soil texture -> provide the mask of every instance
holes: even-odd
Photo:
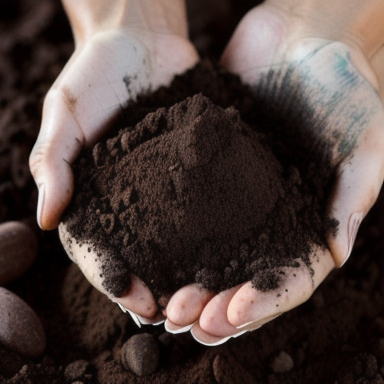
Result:
[[[8,384],[119,383],[185,383],[189,384],[262,383],[384,383],[384,284],[382,280],[384,244],[384,201],[382,196],[363,223],[351,258],[343,268],[333,272],[306,303],[253,332],[216,347],[205,347],[196,343],[189,334],[171,336],[161,327],[144,326],[140,330],[127,315],[90,285],[76,266],[71,264],[60,243],[57,231],[41,232],[36,225],[37,190],[28,169],[28,157],[38,133],[44,96],[74,50],[68,23],[60,3],[54,0],[3,0],[0,6],[0,222],[21,221],[29,225],[37,234],[39,251],[35,262],[26,274],[5,286],[20,297],[37,313],[45,332],[47,345],[41,357],[26,358],[0,345],[0,383]],[[191,7],[191,37],[203,54],[216,55],[242,15],[254,2],[223,1],[219,7],[214,1],[199,2],[194,0]],[[243,107],[232,101],[222,102],[208,95],[213,104],[224,110],[233,107],[240,112]],[[133,127],[149,113],[158,109],[157,103],[149,103],[138,120],[118,128]],[[144,365],[142,359],[156,357],[150,368]],[[184,96],[162,107],[168,111]],[[251,123],[241,116],[241,126]],[[309,170],[303,169],[300,174],[303,179]],[[201,9],[211,9],[200,16]],[[227,84],[232,81],[223,75]],[[268,132],[261,132],[268,138]]]

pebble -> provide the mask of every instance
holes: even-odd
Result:
[[[14,352],[23,356],[32,358],[40,356],[45,348],[46,342],[45,333],[41,323],[35,312],[19,297],[5,288],[0,287],[0,345]]]
[[[146,333],[141,333],[133,336],[121,347],[121,362],[125,369],[130,370],[138,376],[143,376],[151,374],[155,372],[159,364],[160,354],[159,347],[156,339],[152,334]]]
[[[274,359],[271,364],[271,367],[274,373],[286,373],[290,371],[294,366],[294,362],[292,357],[286,352],[285,351],[281,351]]]
[[[84,360],[78,360],[69,364],[65,369],[64,373],[66,380],[70,382],[79,381],[79,379],[86,378],[91,378],[91,376],[87,371],[89,370],[90,364],[88,361]]]
[[[36,235],[29,226],[21,222],[15,221],[11,221],[0,224],[0,286],[3,286],[22,276],[30,267],[36,258],[38,249]]]

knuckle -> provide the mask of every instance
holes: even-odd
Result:
[[[50,149],[50,144],[49,142],[45,142],[41,143],[37,141],[30,155],[29,160],[29,165],[31,172],[34,177],[36,177],[41,169],[46,164]]]

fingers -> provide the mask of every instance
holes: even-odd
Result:
[[[239,287],[235,287],[216,295],[200,287],[199,285],[194,284],[182,288],[173,295],[167,307],[166,312],[167,318],[165,322],[165,329],[169,332],[175,334],[190,331],[194,338],[202,344],[209,345],[218,345],[223,343],[231,337],[238,336],[240,332],[228,322],[226,313],[228,305],[232,297]]]
[[[278,49],[286,33],[283,21],[281,15],[269,7],[264,5],[259,5],[247,13],[238,25],[222,55],[220,62],[228,71],[238,74],[246,84],[256,84],[262,71],[267,69],[278,59],[276,56]]]
[[[230,338],[234,338],[240,336],[246,332],[248,331],[239,331],[237,330],[233,332],[229,335],[225,337],[220,337],[212,335],[203,330],[199,324],[198,323],[193,326],[191,333],[195,340],[199,342],[201,344],[208,346],[217,346],[222,344],[229,340]]]
[[[218,294],[209,301],[202,312],[199,321],[199,325],[201,329],[210,334],[222,338],[234,334],[238,332],[236,328],[231,325],[227,317],[227,310],[230,303],[233,297],[240,288],[240,286],[237,286],[222,292]]]
[[[191,44],[176,37],[167,39],[163,50],[159,47],[160,52],[175,48],[178,54],[174,56],[150,55],[149,49],[135,37],[120,31],[105,31],[98,34],[77,49],[49,92],[44,103],[43,118],[40,133],[30,158],[30,168],[39,189],[39,199],[38,222],[43,229],[52,229],[57,226],[61,215],[71,198],[73,190],[73,178],[70,166],[79,153],[82,146],[92,144],[108,130],[120,109],[128,100],[135,99],[139,93],[169,83],[175,74],[182,72],[196,63],[198,57]],[[162,62],[156,64],[150,59],[155,59]]]
[[[193,284],[182,288],[175,293],[170,300],[166,308],[166,314],[167,318],[165,326],[168,331],[172,333],[179,333],[188,331],[197,320],[208,301],[215,295],[197,284]]]
[[[318,286],[335,266],[333,259],[329,251],[316,248],[311,258],[312,262],[311,269],[304,265],[298,268],[287,268],[283,270],[284,276],[280,287],[276,290],[264,292],[256,290],[250,282],[234,287],[215,296],[207,303],[200,316],[199,322],[193,325],[191,333],[196,340],[205,345],[220,345],[232,337],[237,337],[248,331],[254,330],[306,301]]]
[[[287,268],[284,272],[284,278],[280,287],[276,290],[264,292],[259,291],[253,288],[249,281],[236,292],[229,303],[227,313],[229,323],[239,331],[256,329],[275,318],[281,314],[290,310],[306,301],[318,286],[335,266],[332,256],[328,250],[315,249],[311,258],[312,262],[311,267],[313,274],[308,267],[303,265],[298,268]]]
[[[316,248],[311,258],[312,262],[311,269],[304,265],[298,268],[288,268],[284,270],[284,277],[282,284],[278,290],[263,292],[256,290],[250,282],[232,288],[215,295],[195,285],[188,286],[181,289],[172,297],[167,307],[166,314],[168,318],[165,323],[166,330],[172,333],[191,331],[193,337],[202,344],[211,346],[222,344],[230,338],[239,336],[245,332],[256,329],[287,311],[299,305],[307,300],[318,286],[335,266],[334,261],[329,251]]]
[[[378,117],[378,121],[375,121],[374,127],[367,133],[365,138],[354,152],[353,157],[348,161],[340,166],[340,168],[330,203],[330,216],[335,218],[339,221],[338,230],[336,236],[330,235],[328,241],[330,249],[335,261],[336,266],[342,266],[351,254],[356,235],[361,222],[375,202],[380,191],[384,177],[384,127],[382,122],[384,117],[382,112]]]
[[[73,177],[71,164],[75,158],[80,152],[83,140],[83,136],[72,114],[68,112],[67,106],[63,103],[47,100],[45,104],[43,122],[40,134],[30,156],[30,168],[39,190],[39,196],[37,214],[37,220],[41,228],[48,230],[56,228],[60,217],[72,197],[73,189]]]
[[[141,328],[141,325],[153,325],[155,326],[164,323],[165,319],[165,317],[160,313],[155,314],[153,317],[145,317],[141,316],[135,312],[127,308],[120,303],[120,299],[112,299],[112,301],[118,304],[123,313],[128,313],[139,328]],[[139,282],[142,283],[141,279]]]
[[[157,313],[158,309],[155,301],[149,288],[136,276],[131,276],[131,283],[129,291],[127,291],[127,294],[122,297],[114,298],[113,301],[120,303],[124,307],[128,309],[138,315],[144,318],[142,321],[145,322],[145,319],[152,319]]]
[[[150,81],[147,67],[141,63],[147,53],[145,48],[133,38],[110,32],[91,40],[80,50],[76,51],[47,95],[44,103],[42,125],[37,141],[30,157],[30,168],[39,189],[39,198],[37,219],[42,229],[52,229],[57,226],[62,213],[70,201],[73,191],[73,177],[70,165],[78,155],[82,146],[92,143],[100,137],[110,126],[117,113],[129,97],[135,97],[143,88],[147,88]],[[134,81],[130,81],[130,76],[136,76]],[[129,80],[129,90],[126,89]],[[127,57],[131,58],[127,64]]]
[[[165,323],[167,330],[173,333],[185,332],[190,330],[193,337],[202,344],[211,346],[222,344],[232,337],[236,337],[248,331],[256,329],[277,317],[281,314],[305,302],[334,267],[335,263],[329,251],[314,247],[311,268],[304,265],[298,268],[288,268],[284,270],[284,277],[278,290],[263,292],[256,290],[250,282],[232,288],[213,296],[209,292],[203,291],[198,287],[194,286],[185,287],[176,293],[167,307],[167,314],[168,318]]]
[[[237,286],[222,292],[213,297],[207,304],[202,312],[198,323],[193,326],[191,330],[191,334],[196,340],[202,344],[212,346],[221,344],[228,340],[229,338],[238,336],[245,332],[237,330],[233,325],[231,325],[228,320],[227,313],[228,306],[234,296],[241,286]]]
[[[162,319],[156,317],[158,308],[150,290],[137,276],[127,276],[127,287],[129,284],[129,289],[124,296],[117,298],[112,296],[106,289],[103,283],[103,271],[100,259],[93,244],[84,242],[82,243],[76,241],[69,233],[65,225],[62,222],[59,226],[59,233],[61,241],[68,255],[79,267],[85,276],[92,285],[102,293],[109,297],[113,301],[118,303],[135,315],[139,316],[138,321],[141,323],[162,321]]]

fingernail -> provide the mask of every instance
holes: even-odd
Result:
[[[133,312],[126,308],[122,305],[120,303],[116,302],[124,314],[125,313],[129,313],[129,314],[138,327],[141,328],[141,324],[138,318],[138,315],[137,315]]]
[[[269,322],[280,316],[283,313],[278,313],[263,318],[255,321],[256,320],[252,321],[242,324],[241,326],[236,327],[237,329],[242,330],[248,331],[252,331],[259,328],[268,322]]]
[[[210,342],[204,342],[196,337],[191,329],[191,334],[196,341],[203,345],[208,346],[217,346],[223,344],[231,338],[231,336],[226,337],[218,340],[214,342],[208,343]]]
[[[157,326],[162,324],[165,322],[165,318],[162,316],[158,316],[155,318],[150,320],[143,317],[139,315],[136,315],[141,324],[146,325],[150,325]]]
[[[244,330],[240,332],[235,334],[236,335],[231,336],[232,338],[236,338],[246,333],[247,331],[248,333],[248,330]]]
[[[207,346],[217,346],[223,344],[232,338],[236,338],[242,335],[247,332],[249,332],[246,330],[242,331],[230,336],[225,337],[214,342],[205,342],[199,339],[194,335],[193,330],[191,330],[191,333],[194,339],[201,344]]]
[[[169,327],[169,323],[167,322],[165,322],[164,326],[166,331],[170,333],[175,334],[184,333],[190,331],[195,323],[190,324],[185,326],[176,328],[172,327]]]
[[[346,257],[339,267],[341,267],[344,265],[349,258],[352,252],[354,243],[357,235],[357,233],[364,216],[364,213],[360,212],[358,213],[353,213],[350,217],[348,222],[347,233],[348,248],[347,252]]]
[[[38,196],[37,215],[37,222],[40,228],[42,229],[41,221],[43,209],[45,193],[45,189],[44,184],[41,184],[38,188]]]

